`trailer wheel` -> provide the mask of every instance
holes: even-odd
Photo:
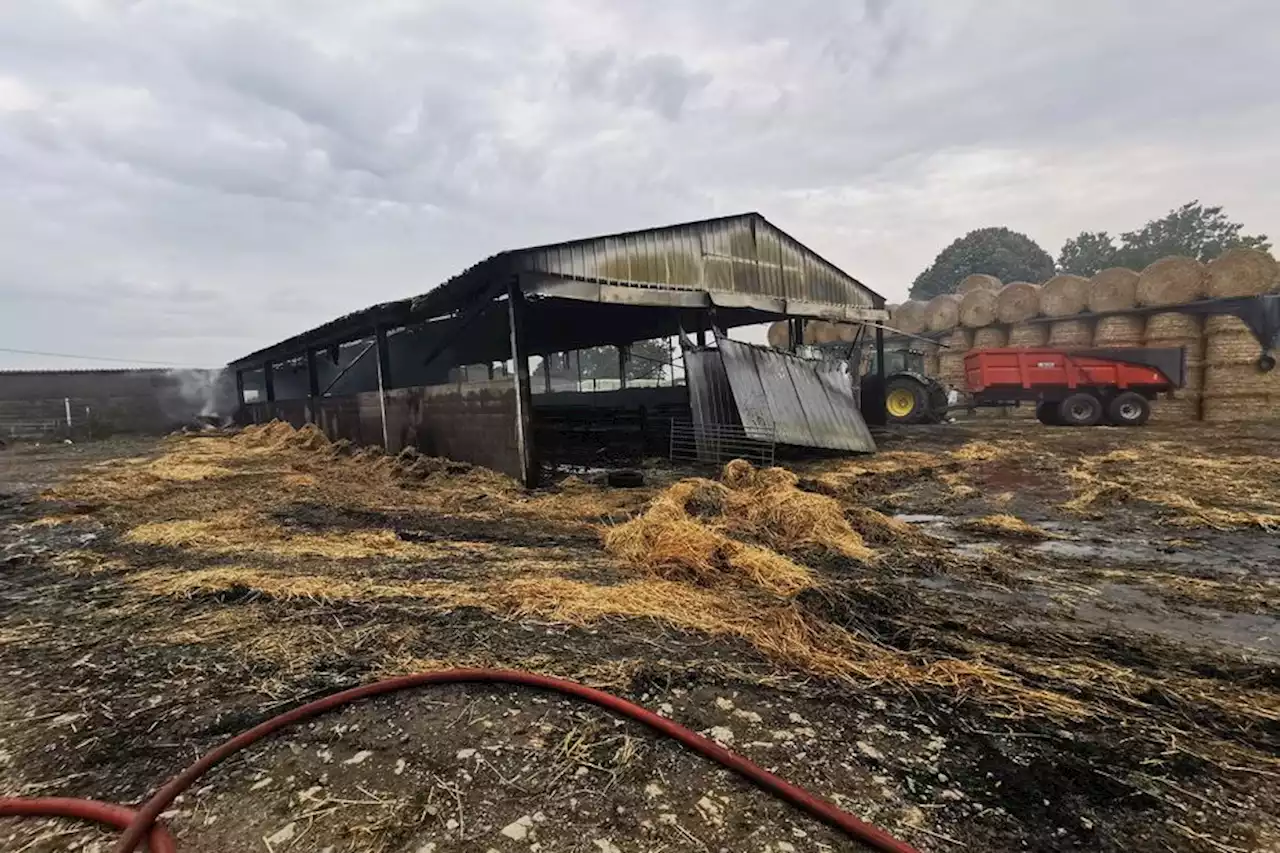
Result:
[[[1118,395],[1110,401],[1107,407],[1108,420],[1112,424],[1119,426],[1142,426],[1148,421],[1151,411],[1149,402],[1137,392],[1127,391]]]
[[[1053,426],[1059,426],[1063,425],[1058,412],[1059,403],[1056,401],[1041,401],[1036,404],[1036,417],[1043,424]]]
[[[1101,422],[1104,414],[1102,402],[1093,394],[1082,392],[1071,394],[1058,405],[1058,415],[1062,424],[1069,426],[1095,426]]]
[[[887,418],[890,423],[917,424],[929,419],[931,415],[928,390],[922,383],[910,376],[897,376],[889,379],[886,386],[885,403]]]

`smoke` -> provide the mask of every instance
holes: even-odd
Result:
[[[205,418],[230,419],[235,407],[233,382],[227,370],[182,369],[168,370],[167,377],[173,381],[176,393],[171,399],[162,397],[161,404],[167,414],[177,420],[189,420],[196,417]]]

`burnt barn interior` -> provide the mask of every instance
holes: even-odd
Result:
[[[533,485],[546,465],[610,464],[648,454],[666,454],[674,424],[691,423],[749,432],[752,420],[713,400],[717,377],[706,373],[709,359],[730,328],[783,320],[801,323],[810,319],[866,324],[865,341],[879,340],[885,299],[755,213],[740,215],[502,252],[490,257],[422,295],[377,305],[344,316],[233,361],[242,424],[281,419],[298,426],[313,422],[332,438],[399,451],[405,448],[491,467]],[[841,381],[828,374],[786,385],[793,414],[803,419],[806,393],[839,395]],[[739,347],[733,351],[762,375],[767,396],[770,370],[787,375],[787,367]],[[825,429],[814,421],[813,435]]]

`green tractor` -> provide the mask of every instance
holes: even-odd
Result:
[[[923,353],[909,348],[885,351],[885,381],[883,392],[887,424],[904,424],[940,423],[945,417],[949,403],[948,389],[937,380],[925,374]],[[873,349],[868,369],[861,378],[863,398],[875,396],[879,380],[875,354]]]

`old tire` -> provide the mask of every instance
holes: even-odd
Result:
[[[1059,417],[1058,410],[1059,403],[1056,401],[1042,401],[1036,404],[1036,418],[1043,424],[1053,426],[1061,426],[1062,423]]]
[[[1151,408],[1148,400],[1136,392],[1128,391],[1118,395],[1109,402],[1107,408],[1108,421],[1112,424],[1119,426],[1143,426],[1151,416]]]
[[[890,378],[886,385],[885,402],[886,417],[889,423],[916,424],[929,420],[930,410],[928,390],[916,379],[905,376]]]
[[[640,471],[629,469],[615,469],[607,472],[606,477],[607,485],[614,488],[635,488],[642,487],[645,482],[644,474]]]
[[[1084,392],[1079,392],[1066,397],[1058,406],[1057,413],[1061,423],[1068,426],[1096,426],[1102,421],[1104,412],[1101,400],[1092,394]]]

